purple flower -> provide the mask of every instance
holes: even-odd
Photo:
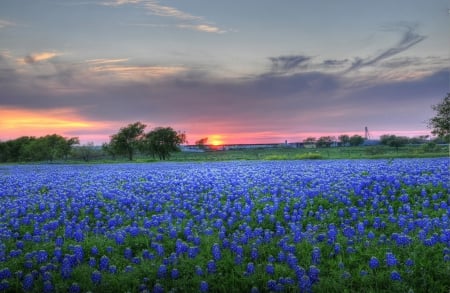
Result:
[[[179,273],[178,269],[174,268],[173,270],[172,268],[171,274],[171,278],[173,279],[177,279],[179,277]]]
[[[102,277],[101,272],[100,272],[97,270],[96,270],[92,272],[91,276],[91,280],[95,285],[99,285],[101,283]]]
[[[203,275],[203,271],[201,267],[197,265],[196,264],[195,271],[196,275],[201,276]]]
[[[314,247],[312,253],[312,264],[316,265],[320,263],[320,257],[321,253],[319,248],[318,247]]]
[[[272,263],[270,263],[266,265],[266,273],[270,275],[274,275],[275,271],[275,269]]]
[[[217,270],[215,262],[213,260],[209,260],[211,261],[208,261],[207,266],[207,272],[210,274],[214,274],[216,271]]]
[[[400,274],[396,271],[395,270],[391,272],[391,280],[396,281],[400,281],[401,279],[401,278]]]
[[[211,250],[213,257],[214,260],[220,260],[221,258],[221,253],[219,245],[216,243],[214,243],[211,249]]]
[[[387,253],[386,254],[386,265],[389,267],[398,265],[397,264],[397,260],[394,254],[390,252],[389,252]]]
[[[96,267],[96,259],[94,257],[90,257],[88,263],[90,267]]]
[[[101,271],[106,271],[108,269],[109,265],[109,258],[107,256],[103,255],[100,259],[99,267]]]
[[[201,281],[200,286],[200,292],[204,293],[207,292],[208,292],[208,283],[205,281]]]
[[[309,269],[309,277],[310,279],[312,284],[313,284],[319,281],[319,276],[320,270],[316,267],[313,265],[311,265]]]
[[[158,270],[157,274],[158,278],[164,278],[167,272],[167,268],[166,265],[162,264],[161,264],[158,269]]]
[[[81,292],[81,288],[78,283],[74,282],[74,284],[73,282],[69,288],[69,292],[72,293],[79,293]]]
[[[54,292],[54,287],[52,283],[50,282],[52,281],[46,280],[43,285],[43,292],[45,293],[49,293]]]
[[[377,258],[373,256],[372,256],[369,262],[369,266],[372,270],[378,268],[379,266],[379,262]]]
[[[33,288],[34,280],[33,275],[29,273],[30,274],[25,275],[22,283],[23,287],[23,288],[25,291],[29,291]]]
[[[124,257],[128,259],[131,259],[133,255],[133,253],[131,249],[132,248],[126,247],[124,251]]]
[[[95,256],[98,255],[99,252],[97,247],[96,246],[92,246],[94,247],[91,247],[91,254]]]
[[[251,275],[254,274],[255,270],[255,267],[253,263],[251,262],[250,261],[247,265],[246,271],[247,275]]]

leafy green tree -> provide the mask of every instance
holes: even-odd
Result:
[[[450,93],[447,93],[447,95],[440,104],[432,105],[432,109],[437,112],[435,117],[431,118],[428,123],[428,127],[432,129],[431,133],[440,137],[445,137],[447,142],[450,142]]]
[[[331,136],[321,136],[317,141],[316,145],[319,147],[330,147],[333,143],[335,140],[335,138]]]
[[[343,134],[344,135],[340,135],[338,138],[342,146],[347,146],[350,142],[350,137],[347,135]]]
[[[362,144],[363,144],[364,140],[364,138],[362,136],[358,135],[354,135],[349,138],[350,147],[351,146],[358,146]]]
[[[158,127],[151,131],[145,135],[145,139],[143,145],[143,151],[150,154],[154,157],[157,156],[161,160],[165,160],[170,158],[170,153],[180,151],[179,145],[186,142],[186,137],[184,133],[177,132],[170,127]]]
[[[141,144],[144,137],[144,130],[146,125],[139,122],[134,123],[120,129],[119,132],[111,136],[111,139],[109,144],[111,148],[115,154],[126,155],[131,162],[135,153],[137,149],[139,149]]]
[[[389,135],[382,135],[381,137],[380,135],[380,140],[381,144],[393,147],[397,148],[396,149],[397,152],[398,150],[398,148],[403,146],[407,144],[409,140],[408,138],[403,136]]]

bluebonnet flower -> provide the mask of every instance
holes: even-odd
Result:
[[[0,270],[0,280],[7,279],[11,277],[12,276],[11,272],[9,268],[4,268]]]
[[[253,247],[251,250],[251,256],[252,260],[256,261],[258,257],[258,251],[256,247]]]
[[[216,243],[214,243],[211,249],[211,250],[213,257],[214,260],[220,260],[221,258],[221,253],[219,245]]]
[[[110,265],[108,269],[109,273],[113,274],[117,273],[117,267],[114,265]]]
[[[82,230],[81,229],[77,229],[74,234],[74,239],[78,242],[82,242],[84,239],[84,235]]]
[[[320,263],[320,257],[321,253],[319,248],[318,247],[314,247],[312,253],[312,264],[316,265]]]
[[[301,293],[302,292],[311,292],[311,290],[312,284],[310,279],[309,276],[305,275],[303,275],[299,281],[299,285]]]
[[[163,278],[165,277],[167,272],[167,268],[166,265],[162,264],[161,264],[158,269],[158,270],[157,274],[158,278]]]
[[[213,260],[209,260],[211,261],[208,261],[207,266],[207,272],[210,274],[214,274],[216,271],[217,270],[215,262]]]
[[[389,252],[387,253],[386,254],[386,265],[389,267],[398,265],[397,264],[397,260],[394,254],[390,252]]]
[[[188,249],[188,257],[190,258],[194,258],[198,255],[199,251],[199,247],[195,246],[190,246]]]
[[[363,277],[368,275],[368,272],[365,270],[361,270],[360,272],[360,276]]]
[[[205,281],[201,281],[200,284],[200,292],[204,293],[207,292],[208,292],[209,287],[207,282]]]
[[[97,247],[96,246],[92,246],[94,247],[91,247],[91,255],[97,256],[99,252]]]
[[[28,273],[30,274],[25,275],[23,281],[22,280],[23,289],[26,291],[30,291],[33,287],[34,283],[34,279],[32,274]]]
[[[109,265],[109,258],[105,255],[103,255],[100,259],[99,267],[101,271],[104,271],[108,269]]]
[[[196,275],[201,276],[203,275],[203,271],[201,267],[197,265],[195,267],[195,271]]]
[[[131,259],[133,255],[133,253],[131,249],[132,248],[126,247],[124,250],[124,257],[128,259]]]
[[[250,275],[254,274],[255,270],[255,267],[253,263],[251,262],[250,261],[247,265],[246,272],[247,275]]]
[[[132,272],[133,270],[133,266],[129,265],[127,265],[124,270],[126,273]]]
[[[309,269],[309,277],[310,279],[312,284],[313,284],[319,281],[319,276],[320,270],[316,267],[313,265],[311,265]]]
[[[76,263],[82,263],[84,255],[82,246],[81,245],[78,245],[74,246],[74,254]]]
[[[47,280],[45,282],[44,280],[43,288],[43,292],[45,293],[49,293],[54,292],[54,285],[50,282],[52,281]]]
[[[68,279],[71,277],[72,271],[72,266],[69,258],[65,257],[62,262],[61,269],[61,275],[63,279]]]
[[[401,279],[401,278],[400,274],[396,271],[395,270],[391,272],[391,280],[396,281],[400,281]]]
[[[43,281],[48,281],[46,280],[50,281],[52,280],[52,276],[50,272],[46,271],[44,272],[42,277]]]
[[[90,257],[88,263],[90,267],[96,267],[96,259],[94,257]]]
[[[79,293],[81,292],[81,288],[78,283],[75,282],[71,284],[69,288],[69,293]]]
[[[10,288],[10,284],[9,284],[8,280],[1,280],[0,283],[0,291],[5,291]]]
[[[405,262],[405,265],[409,267],[413,266],[414,265],[414,261],[412,259],[408,258]]]
[[[164,293],[164,288],[160,283],[156,283],[153,288],[152,292],[155,293]]]
[[[173,268],[171,272],[171,278],[173,279],[177,279],[179,276],[179,270],[177,268]]]
[[[267,282],[267,286],[270,292],[271,291],[275,291],[277,284],[277,282],[275,280],[271,279]]]
[[[377,258],[373,256],[372,256],[369,262],[369,266],[372,270],[378,268],[379,266],[379,262]]]
[[[39,263],[43,263],[47,261],[48,257],[48,253],[45,250],[41,250],[37,252],[37,256],[36,256],[38,264]]]
[[[91,280],[95,285],[99,285],[101,283],[102,277],[102,273],[97,270],[96,270],[91,273]]]
[[[266,266],[266,273],[270,275],[274,275],[275,271],[275,269],[272,263],[268,263]]]

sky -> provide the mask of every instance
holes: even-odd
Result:
[[[185,133],[190,144],[206,136],[211,144],[299,142],[310,136],[364,135],[366,125],[373,139],[384,134],[411,136],[430,135],[426,121],[435,115],[430,106],[440,102],[449,91],[450,17],[448,0],[388,0],[370,1],[350,0],[340,1],[328,0],[226,0],[0,0],[0,140],[4,141],[22,136],[40,136],[55,133],[68,137],[79,137],[82,144],[108,142],[110,136],[129,124],[139,121],[147,125],[147,131],[160,126],[168,126]]]

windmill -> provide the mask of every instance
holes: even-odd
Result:
[[[369,140],[370,138],[370,134],[367,126],[365,126],[365,140]]]

